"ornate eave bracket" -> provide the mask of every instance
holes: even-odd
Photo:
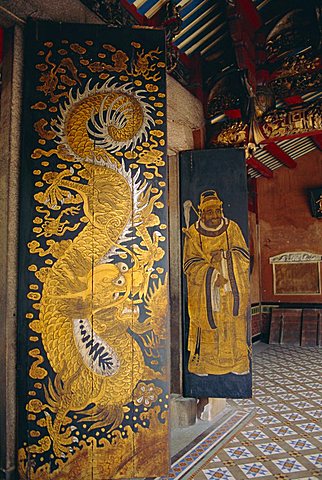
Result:
[[[255,118],[251,121],[249,130],[246,123],[239,121],[224,125],[222,129],[218,130],[211,136],[210,141],[211,146],[217,147],[221,146],[240,147],[245,147],[250,141],[256,145],[279,141],[300,136],[314,136],[322,133],[321,99],[313,103],[299,107],[290,109],[277,109],[269,111],[260,119]],[[248,132],[252,134],[250,140]]]

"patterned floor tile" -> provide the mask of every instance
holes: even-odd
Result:
[[[236,399],[235,402],[237,405],[242,406],[254,405],[254,401],[250,399]]]
[[[299,397],[291,393],[287,393],[285,394],[281,394],[280,393],[279,398],[287,401],[290,400],[298,400],[299,398]]]
[[[230,458],[235,459],[241,459],[250,458],[254,456],[247,448],[242,446],[237,446],[239,447],[235,447],[225,448],[224,450]]]
[[[291,458],[286,458],[282,459],[272,460],[275,465],[284,473],[291,473],[295,472],[304,471],[306,470],[306,468],[294,458],[290,457]]]
[[[265,395],[267,396],[263,395],[265,396],[257,396],[256,399],[257,401],[262,403],[265,404],[276,403],[276,397]]]
[[[279,436],[283,436],[292,435],[296,434],[296,432],[287,426],[283,425],[281,425],[283,426],[270,428],[270,429],[275,435]]]
[[[246,478],[258,478],[267,476],[271,476],[271,472],[261,463],[257,462],[256,463],[252,463],[241,465],[239,467],[242,471]]]
[[[308,385],[307,386],[311,389],[317,390],[321,390],[322,388],[322,383],[316,382],[310,382],[306,384]]]
[[[312,404],[305,401],[298,401],[296,402],[291,402],[292,405],[294,405],[294,407],[301,409],[308,408],[312,408],[313,406]]]
[[[315,423],[307,423],[303,424],[299,424],[297,425],[300,429],[305,431],[306,432],[310,433],[317,432],[322,432],[322,428],[318,425]]]
[[[277,394],[284,393],[285,391],[285,389],[278,386],[274,386],[276,387],[272,387],[269,389],[271,393],[272,392],[273,392]]]
[[[306,455],[305,454],[305,458],[306,458],[312,463],[317,466],[317,467],[322,468],[322,453],[316,453],[318,454]],[[322,474],[322,471],[321,472]]]
[[[256,448],[257,448],[265,455],[271,455],[275,454],[286,453],[285,450],[276,443],[274,442],[268,442],[270,443],[256,444]]]
[[[321,480],[317,477],[315,476],[312,476],[308,477],[300,477],[302,478],[298,480]]]
[[[297,386],[296,391],[298,392],[305,391],[306,389],[304,386],[300,385],[296,382],[295,382]]]
[[[303,450],[314,449],[316,448],[312,443],[303,438],[296,438],[298,439],[286,440],[286,441],[290,446],[296,450],[300,450],[299,451]]]
[[[304,416],[296,412],[292,412],[290,413],[286,413],[280,414],[288,421],[296,422],[301,421],[307,419]]]
[[[221,459],[217,456],[215,456],[211,458],[211,463],[216,463],[221,462]]]
[[[317,398],[318,399],[320,398],[320,394],[316,393],[318,392],[310,391],[301,391],[300,394],[306,398],[309,399],[313,399],[313,400]]]
[[[268,413],[266,410],[260,407],[255,407],[256,414],[259,415],[264,415]]]
[[[240,443],[240,440],[236,437],[234,437],[229,443],[229,444]]]
[[[257,417],[257,421],[261,423],[261,424],[268,425],[272,425],[281,423],[281,420],[273,416],[269,415],[267,416],[265,416]],[[305,418],[304,416],[303,419]],[[285,413],[284,415],[286,415]],[[288,415],[290,415],[289,413]]]
[[[269,408],[275,412],[280,412],[289,411],[292,409],[288,406],[280,403],[276,404],[271,404],[270,403]]]
[[[229,468],[223,467],[219,467],[221,468],[218,468],[203,470],[203,472],[208,480],[218,480],[216,479],[225,480],[231,480],[235,478],[228,469]]]
[[[267,435],[260,430],[252,430],[248,431],[243,431],[242,433],[247,439],[252,440],[257,440],[266,438],[270,438]]]
[[[322,388],[321,349],[274,345],[270,345],[254,356],[254,399],[233,400],[228,403],[243,410],[255,412],[251,422],[245,427],[207,462],[199,468],[198,474],[181,478],[181,480],[214,480],[218,479],[231,480],[244,480],[260,478],[264,480],[322,480],[322,429],[319,425],[322,413]]]
[[[270,387],[274,385],[271,381],[265,380],[259,380],[257,381],[257,385],[258,385],[266,387]]]
[[[322,418],[322,409],[318,409],[318,410],[307,411],[306,413],[311,416],[317,419],[318,419]]]

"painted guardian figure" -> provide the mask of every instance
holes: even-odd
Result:
[[[219,375],[230,373],[241,375],[249,373],[249,358],[247,340],[247,312],[249,289],[249,251],[239,225],[235,222],[225,217],[223,211],[223,203],[214,190],[206,190],[201,195],[197,214],[199,219],[189,227],[189,212],[193,202],[187,201],[184,205],[184,210],[187,227],[183,229],[185,234],[184,249],[184,270],[187,280],[189,325],[188,344],[189,357],[188,364],[188,372],[200,375],[214,374]]]

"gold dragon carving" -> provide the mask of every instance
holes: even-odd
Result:
[[[103,427],[111,431],[121,423],[127,410],[126,405],[140,392],[149,391],[154,402],[162,390],[154,385],[153,380],[164,377],[164,372],[153,369],[146,364],[143,348],[149,356],[166,339],[167,295],[167,275],[157,281],[152,281],[155,263],[164,257],[165,252],[160,243],[164,238],[161,232],[160,219],[155,210],[164,206],[159,199],[163,193],[141,176],[139,167],[131,170],[120,156],[113,155],[123,149],[134,148],[148,138],[150,127],[154,125],[149,104],[145,102],[143,92],[134,91],[129,85],[119,86],[111,78],[101,86],[88,84],[83,88],[69,94],[69,99],[52,125],[58,147],[48,152],[36,148],[32,158],[48,157],[54,153],[62,160],[78,162],[80,169],[77,173],[83,182],[73,180],[75,172],[72,167],[45,173],[42,178],[46,188],[34,195],[37,204],[36,211],[44,217],[37,217],[35,231],[38,237],[64,236],[68,231],[77,231],[73,239],[47,240],[48,250],[43,249],[35,239],[29,243],[29,251],[42,257],[51,255],[57,260],[46,262],[50,265],[35,272],[36,277],[43,283],[41,297],[38,292],[33,293],[40,316],[29,324],[39,336],[54,375],[43,387],[46,404],[33,397],[27,405],[28,414],[42,416],[38,421],[48,432],[38,442],[20,451],[20,461],[27,453],[40,454],[51,449],[56,458],[65,458],[79,441],[70,417],[76,411],[82,424],[88,424],[88,432]],[[158,167],[164,165],[160,151],[155,149],[157,142],[150,137],[153,147],[139,155],[139,162],[148,168],[151,164],[159,177]],[[72,226],[62,216],[77,215],[82,209],[83,217]],[[38,354],[37,363],[31,372],[40,371]],[[62,205],[78,204],[64,209],[57,215]],[[54,97],[55,92],[53,88],[48,93]],[[136,339],[135,335],[141,338],[141,345]],[[128,244],[135,237],[137,242]]]

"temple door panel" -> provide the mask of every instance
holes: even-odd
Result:
[[[182,264],[184,335],[184,392],[185,396],[202,397],[244,398],[251,396],[251,378],[249,285],[248,210],[245,157],[243,150],[229,149],[205,150],[182,152],[180,159],[180,196],[183,258]]]
[[[19,475],[20,479],[93,479],[147,477],[167,475],[169,463],[168,420],[168,301],[166,137],[165,48],[163,31],[134,28],[109,28],[103,25],[78,25],[38,22],[27,24],[26,35],[23,129],[21,164],[21,195],[19,299],[18,444]]]

